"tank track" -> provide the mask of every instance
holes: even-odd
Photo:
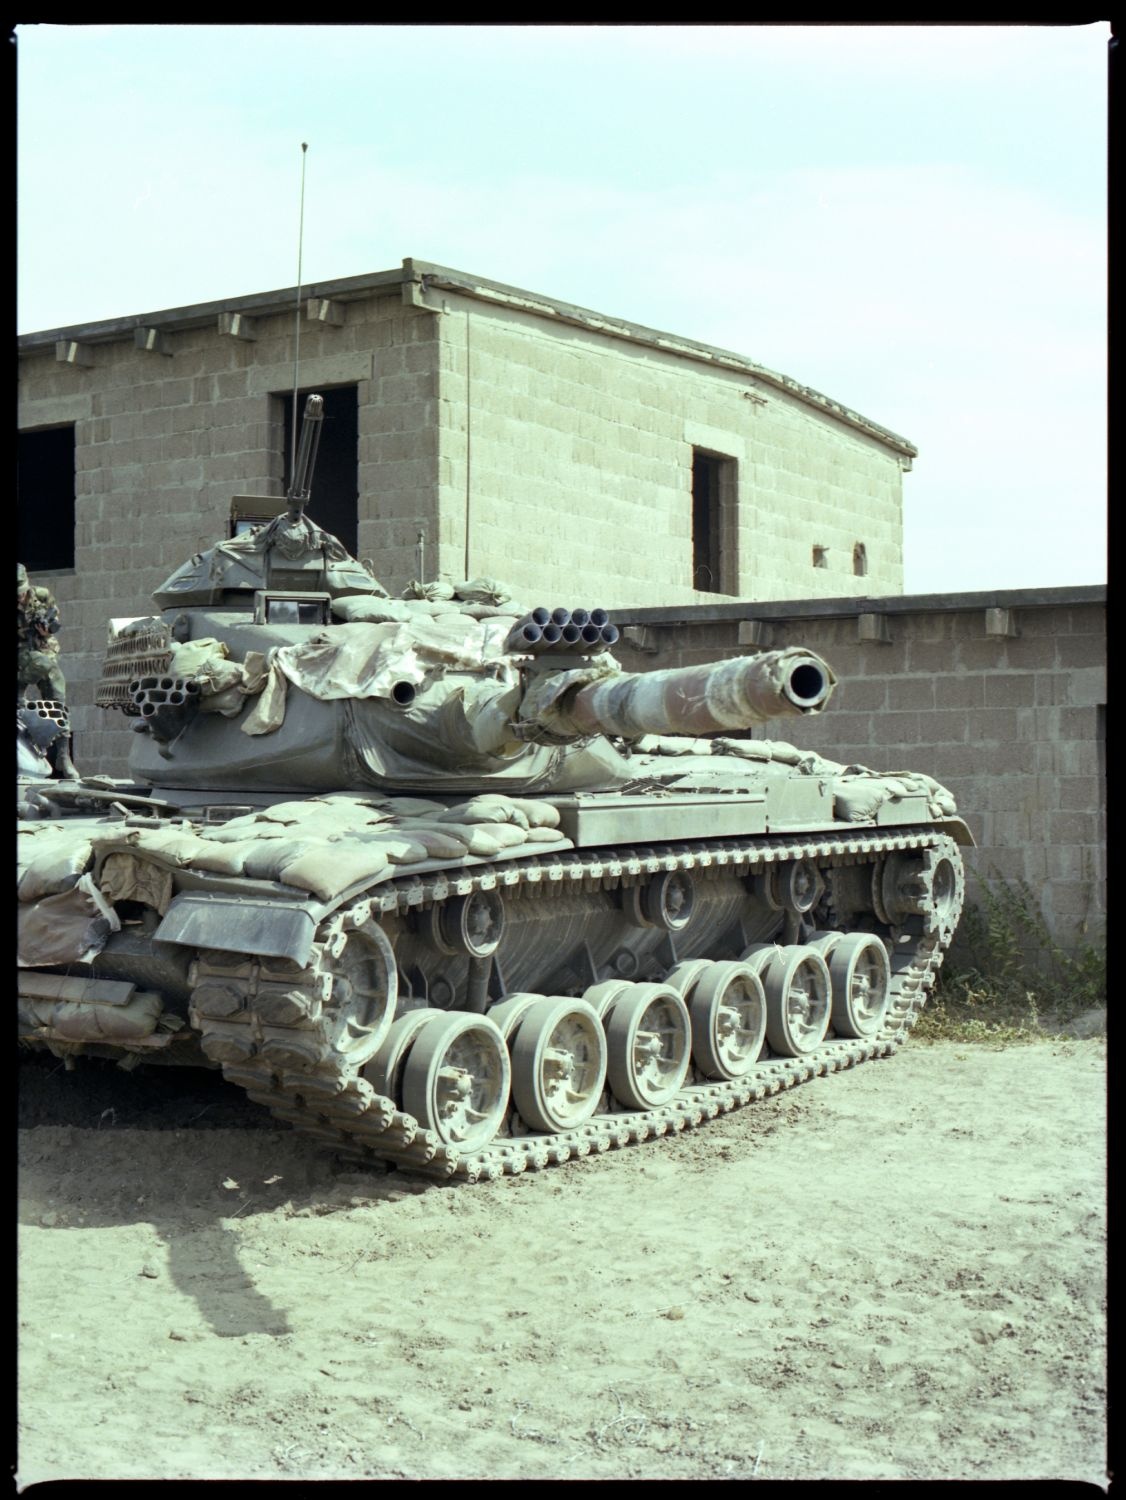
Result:
[[[193,963],[191,1017],[205,1052],[221,1065],[224,1076],[277,1117],[345,1157],[368,1164],[387,1163],[439,1179],[490,1180],[679,1132],[807,1080],[894,1053],[915,1022],[953,937],[962,902],[962,876],[944,903],[932,901],[929,880],[940,859],[962,870],[955,842],[934,828],[906,828],[877,833],[817,833],[765,840],[729,839],[614,851],[581,851],[393,881],[329,916],[319,930],[309,964],[301,971],[285,962],[205,949]],[[875,919],[890,926],[890,1002],[880,1032],[867,1040],[831,1039],[799,1058],[768,1056],[735,1081],[689,1081],[670,1103],[646,1111],[611,1107],[569,1132],[498,1135],[484,1148],[465,1152],[445,1143],[372,1087],[342,1056],[324,1025],[333,980],[323,959],[342,949],[347,935],[383,913],[423,908],[480,890],[537,888],[544,897],[562,889],[614,889],[651,874],[721,867],[736,875],[762,874],[774,863],[809,859],[834,872],[897,853],[923,854],[918,920],[897,928],[875,889]]]

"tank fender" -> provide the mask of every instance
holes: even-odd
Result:
[[[255,900],[236,896],[187,891],[175,897],[153,936],[156,943],[166,942],[196,949],[221,949],[250,954],[289,958],[302,966],[308,961],[314,934],[326,908],[315,902]]]
[[[953,839],[959,846],[976,847],[976,842],[968,826],[963,819],[956,817],[947,817],[936,820],[935,827],[941,830]]]

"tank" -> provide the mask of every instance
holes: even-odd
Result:
[[[809,1079],[894,1053],[924,1005],[954,933],[964,899],[961,847],[973,841],[948,792],[924,773],[877,774],[759,735],[774,721],[823,712],[834,690],[834,672],[817,654],[796,648],[631,675],[612,656],[618,632],[603,608],[522,601],[491,579],[412,587],[398,600],[305,513],[320,410],[311,397],[285,510],[191,558],[158,589],[151,616],[112,622],[97,703],[132,722],[131,779],[24,775],[19,786],[20,1041],[60,1055],[213,1066],[277,1116],[346,1157],[464,1181],[493,1178],[675,1133]]]

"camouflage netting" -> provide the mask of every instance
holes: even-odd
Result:
[[[247,697],[258,699],[239,727],[250,736],[272,733],[283,724],[288,682],[320,701],[389,698],[397,684],[422,685],[430,676],[448,668],[479,674],[503,661],[503,644],[516,619],[508,613],[480,621],[461,612],[415,616],[410,622],[358,620],[337,624],[300,644],[275,648],[267,654],[249,651],[243,663],[230,660],[226,644],[211,637],[177,646],[172,656],[170,673],[199,683],[201,710],[230,717],[239,714]],[[371,601],[377,613],[394,601]]]
[[[243,662],[231,661],[226,643],[214,638],[203,638],[177,645],[172,652],[168,671],[172,676],[195,680],[200,685],[201,707],[205,712],[215,712],[227,717],[234,717],[240,712],[247,697],[262,694],[271,681],[266,653],[249,652]]]

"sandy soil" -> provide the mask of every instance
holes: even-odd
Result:
[[[132,1073],[88,1064],[68,1075],[49,1057],[21,1067],[20,1484],[55,1478],[954,1478],[1051,1477],[1105,1482],[1104,1301],[1104,1041],[1094,1040],[993,1049],[913,1044],[894,1058],[811,1083],[680,1137],[477,1188],[422,1185],[398,1175],[367,1177],[303,1142],[210,1074]]]

